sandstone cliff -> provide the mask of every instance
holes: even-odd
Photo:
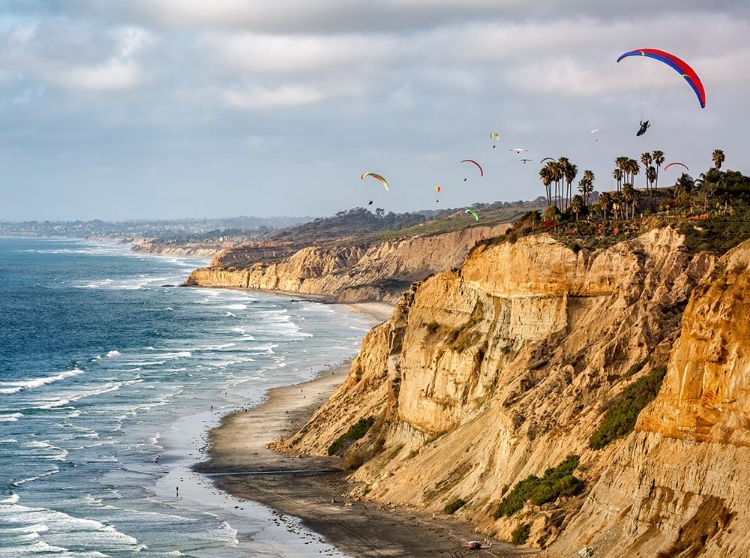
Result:
[[[462,268],[444,271],[416,285],[401,298],[390,320],[370,331],[346,381],[302,430],[276,447],[296,454],[325,453],[330,444],[360,418],[373,417],[377,420],[366,436],[350,446],[343,458],[357,468],[352,477],[362,483],[367,498],[436,511],[460,497],[467,502],[456,514],[476,524],[481,531],[505,538],[523,521],[531,524],[530,544],[547,548],[552,556],[586,556],[695,556],[704,543],[717,556],[750,555],[744,534],[750,499],[743,473],[749,465],[747,383],[749,335],[747,297],[750,242],[743,245],[717,263],[712,256],[688,254],[678,233],[664,228],[603,251],[576,253],[544,235],[523,238],[515,242],[485,241],[472,251]],[[495,519],[492,511],[517,482],[559,464],[569,453],[581,455],[579,475],[587,485],[585,494],[538,507],[528,505],[514,517]],[[611,402],[631,383],[668,362],[668,372],[661,395],[640,415],[637,431],[599,451],[589,449],[589,440]]]
[[[278,261],[268,261],[256,250],[244,253],[262,260],[252,261],[245,267],[239,266],[236,256],[226,252],[217,256],[213,266],[195,270],[184,284],[192,286],[240,288],[289,292],[311,295],[326,295],[342,302],[358,302],[372,300],[397,301],[402,292],[413,282],[440,271],[460,266],[471,248],[484,237],[490,238],[503,233],[509,225],[500,225],[493,227],[474,227],[454,232],[431,236],[420,236],[384,242],[373,246],[325,247],[308,247]]]
[[[167,244],[141,239],[132,241],[132,251],[142,253],[179,256],[190,256],[212,258],[221,250],[228,247],[219,243],[214,244],[200,243],[174,244]]]
[[[630,437],[607,468],[559,546],[561,550],[573,551],[584,540],[597,555],[638,556],[750,556],[750,539],[747,535],[750,512],[750,402],[747,397],[750,384],[750,274],[750,242],[745,242],[722,258],[712,274],[706,277],[697,288],[684,314],[681,334],[674,346],[664,384],[658,398],[640,415],[636,433]]]

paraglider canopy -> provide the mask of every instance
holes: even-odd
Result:
[[[466,159],[461,161],[461,163],[471,163],[475,165],[479,170],[480,174],[480,176],[484,177],[484,173],[482,167],[476,161],[468,159]]]
[[[367,176],[371,176],[373,178],[377,180],[383,185],[386,190],[390,189],[389,188],[388,182],[380,175],[372,172],[366,172],[361,175],[361,179],[364,180]]]
[[[511,151],[518,153],[526,152],[529,150],[525,148],[512,148],[508,150]]]
[[[638,56],[651,58],[663,63],[677,71],[683,77],[693,90],[700,104],[701,108],[705,108],[706,104],[706,96],[704,87],[699,77],[693,69],[685,62],[671,53],[656,49],[645,48],[633,50],[622,54],[617,60],[617,64],[626,57]]]
[[[476,211],[470,209],[466,209],[468,210],[465,210],[465,213],[472,215],[477,222],[478,220],[478,215]]]
[[[684,167],[685,169],[689,171],[689,170],[688,166],[683,163],[679,162],[672,162],[668,164],[664,167],[664,169],[665,171],[669,169],[671,167],[677,165]]]
[[[551,157],[545,157],[547,158],[543,158],[540,162],[540,164],[542,164],[546,161],[551,161],[555,160]]]

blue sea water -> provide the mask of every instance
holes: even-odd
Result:
[[[152,557],[163,556],[225,557],[246,556],[290,557],[343,555],[295,521],[253,502],[240,501],[217,491],[209,481],[190,471],[190,465],[201,460],[207,432],[227,412],[260,403],[269,387],[298,383],[354,356],[372,320],[344,308],[250,292],[169,287],[182,282],[191,270],[207,262],[198,259],[139,255],[120,245],[71,240],[0,238],[0,556]]]

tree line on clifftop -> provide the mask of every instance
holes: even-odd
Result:
[[[513,241],[519,237],[538,232],[548,232],[575,250],[602,248],[639,235],[655,227],[673,226],[686,236],[686,247],[697,251],[705,250],[721,254],[750,237],[750,178],[737,171],[721,170],[726,157],[721,149],[716,149],[712,154],[713,166],[695,178],[684,172],[665,188],[659,188],[659,179],[665,159],[663,151],[644,152],[639,161],[629,157],[617,157],[612,175],[616,189],[597,194],[594,188],[595,177],[592,171],[585,169],[578,183],[578,194],[573,195],[572,186],[578,174],[578,167],[565,157],[549,161],[538,173],[546,194],[547,208],[542,211],[530,211],[523,215],[503,239]],[[643,188],[635,188],[636,178],[643,172]]]

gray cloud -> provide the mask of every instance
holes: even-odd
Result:
[[[735,1],[704,12],[700,1],[660,2],[656,9],[639,0],[627,5],[599,2],[526,2],[410,0],[370,3],[348,0],[251,2],[228,0],[93,1],[95,0],[0,2],[0,117],[4,131],[0,168],[10,187],[0,205],[0,219],[315,214],[322,215],[367,203],[370,193],[358,178],[365,169],[386,174],[394,188],[376,201],[388,210],[403,211],[433,206],[433,186],[442,185],[441,204],[455,206],[481,201],[529,199],[542,193],[534,166],[521,164],[508,148],[527,147],[531,158],[565,155],[597,173],[597,189],[607,189],[613,157],[658,148],[702,171],[710,164],[710,150],[723,147],[731,169],[750,163],[743,127],[749,58],[747,7]],[[688,86],[670,71],[641,72],[641,59],[614,63],[619,53],[648,45],[678,52],[700,72],[708,92],[708,108],[700,110]],[[635,139],[643,75],[653,94],[667,99],[647,136]],[[463,181],[465,171],[458,162],[467,156],[481,161],[488,173],[484,180]],[[497,150],[487,140],[490,130],[502,133]],[[589,134],[593,127],[605,130],[597,143]]]

